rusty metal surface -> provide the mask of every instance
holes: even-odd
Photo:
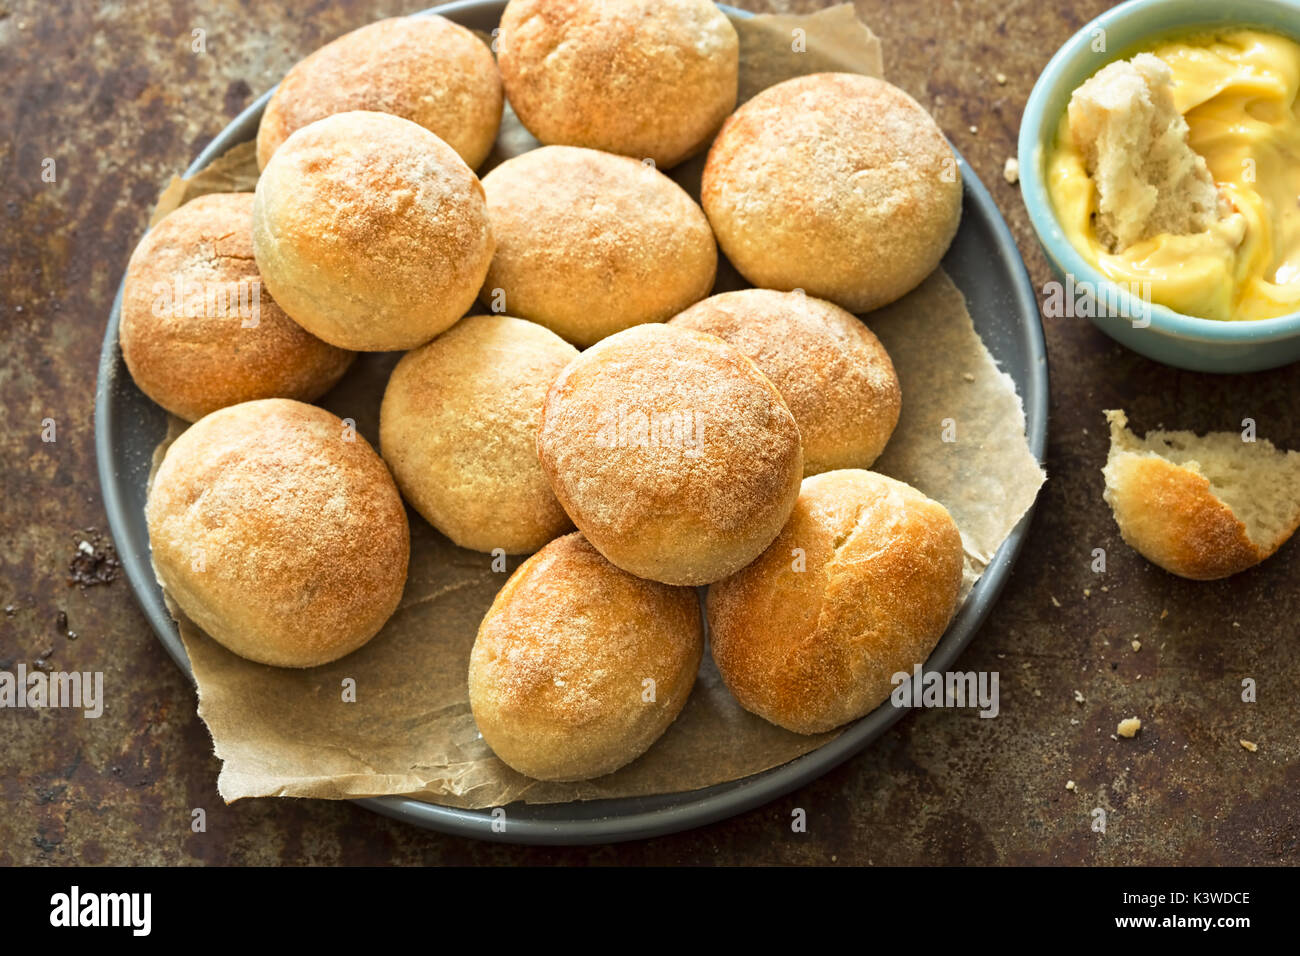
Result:
[[[1100,409],[1125,406],[1137,427],[1235,428],[1248,416],[1277,444],[1300,449],[1300,367],[1223,379],[1169,369],[1124,351],[1079,318],[1046,322],[1052,378],[1049,476],[1027,548],[996,611],[959,666],[1001,673],[1002,714],[984,721],[972,711],[934,710],[909,716],[868,752],[786,799],[700,831],[618,847],[522,850],[420,832],[345,803],[257,800],[223,807],[214,788],[218,768],[191,689],[155,640],[124,583],[104,560],[102,512],[94,470],[92,414],[96,360],[112,294],[158,190],[236,113],[300,57],[335,35],[396,10],[392,5],[346,0],[292,8],[225,0],[108,4],[0,0],[0,175],[4,203],[0,245],[0,496],[0,670],[37,666],[103,672],[107,704],[99,720],[68,711],[0,710],[0,864],[33,863],[967,863],[1298,863],[1300,853],[1300,541],[1251,572],[1217,583],[1187,582],[1158,571],[1123,545],[1101,496],[1106,440]],[[1049,278],[1017,194],[1001,177],[1033,79],[1058,44],[1105,4],[1064,0],[1013,2],[860,2],[863,16],[885,40],[887,73],[931,110],[989,187],[1010,223],[1037,287]],[[1117,721],[1134,714],[1144,722],[1135,740],[1112,740]],[[825,3],[742,3],[754,9],[809,10]],[[82,584],[68,582],[83,539],[97,554],[82,557]],[[1240,701],[1245,676],[1258,682],[1258,702]],[[192,30],[205,29],[207,53],[191,53]],[[791,832],[793,809],[807,811],[807,833]],[[207,832],[191,832],[192,809],[206,810]],[[1108,812],[1105,835],[1090,827],[1095,806]],[[1092,571],[1093,548],[1108,552],[1107,573]],[[57,182],[41,180],[45,158],[55,159]],[[46,418],[56,422],[56,442],[41,441]]]

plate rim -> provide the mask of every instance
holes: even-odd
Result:
[[[577,805],[610,813],[569,818],[528,817],[529,804],[509,803],[505,827],[498,832],[490,810],[470,810],[431,803],[404,796],[351,798],[351,802],[387,817],[446,834],[512,844],[539,845],[603,844],[662,836],[714,823],[770,802],[816,779],[865,749],[910,710],[884,703],[822,746],[775,768],[709,787],[656,797],[682,797],[674,805],[620,814],[616,805],[639,798],[615,798],[540,805],[551,808]],[[1010,292],[1019,326],[1029,347],[1025,394],[1021,395],[1028,446],[1041,467],[1045,462],[1048,422],[1048,357],[1036,297],[1018,245],[988,190],[954,146],[966,196],[980,211],[994,235],[997,256],[1006,259],[1014,280]],[[112,436],[115,417],[110,394],[123,373],[134,389],[121,358],[118,335],[125,271],[112,305],[101,348],[96,383],[94,423],[97,471],[109,529],[115,544],[129,537],[127,510],[117,479]],[[945,671],[973,641],[997,601],[1026,540],[1038,502],[1038,495],[991,559],[924,666],[928,669]],[[194,683],[193,671],[146,554],[117,549],[130,588],[160,642],[181,671]],[[183,175],[191,177],[232,146],[254,137],[264,107],[274,91],[274,86],[251,103],[206,145]],[[458,0],[411,15],[500,15],[506,0]],[[748,19],[751,13],[719,3],[727,14]],[[943,642],[954,629],[965,629],[956,641]]]

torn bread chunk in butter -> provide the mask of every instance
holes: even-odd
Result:
[[[1163,60],[1144,52],[1127,61],[1117,61],[1106,66],[1075,91],[1068,106],[1068,125],[1073,139],[1096,186],[1098,202],[1096,228],[1098,237],[1111,252],[1119,252],[1142,240],[1161,234],[1185,235],[1205,231],[1222,215],[1219,195],[1205,160],[1188,145],[1189,126],[1174,104],[1172,71]]]

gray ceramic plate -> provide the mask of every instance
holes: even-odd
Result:
[[[355,801],[379,813],[438,831],[504,842],[543,844],[604,843],[666,834],[710,823],[766,803],[811,781],[865,748],[905,713],[886,703],[819,749],[772,770],[721,785],[685,793],[540,806],[511,805],[507,833],[493,833],[489,813],[450,808],[401,797],[379,797]],[[966,297],[976,328],[1001,367],[1012,377],[1025,405],[1029,447],[1041,462],[1046,444],[1048,383],[1045,347],[1033,292],[1013,238],[986,189],[963,160],[964,205],[961,229],[942,264]],[[96,398],[96,452],[108,522],[131,587],[169,655],[192,677],[187,655],[151,570],[144,512],[146,483],[152,452],[166,431],[166,414],[135,387],[123,363],[118,342],[121,288],[109,317],[101,355]],[[994,605],[1026,537],[1032,508],[998,551],[925,666],[931,670],[946,671],[972,639]],[[235,144],[254,138],[269,92],[258,99],[212,141],[186,172],[191,176]],[[505,0],[466,0],[436,8],[438,12],[465,26],[491,32],[505,7]]]

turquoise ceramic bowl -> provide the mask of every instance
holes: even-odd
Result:
[[[1300,38],[1300,0],[1130,0],[1087,23],[1053,56],[1036,81],[1022,118],[1018,146],[1021,191],[1035,232],[1064,293],[1061,299],[1091,298],[1092,308],[1074,309],[1069,314],[1095,312],[1089,318],[1108,335],[1140,354],[1172,366],[1197,371],[1231,373],[1261,370],[1300,360],[1300,312],[1265,320],[1230,322],[1189,317],[1159,305],[1147,305],[1107,279],[1075,250],[1059,226],[1045,185],[1045,159],[1073,90],[1109,62],[1130,57],[1164,34],[1204,26],[1255,26]],[[1093,51],[1100,31],[1104,31],[1105,52]],[[1046,321],[1073,321],[1077,319],[1047,317]]]

